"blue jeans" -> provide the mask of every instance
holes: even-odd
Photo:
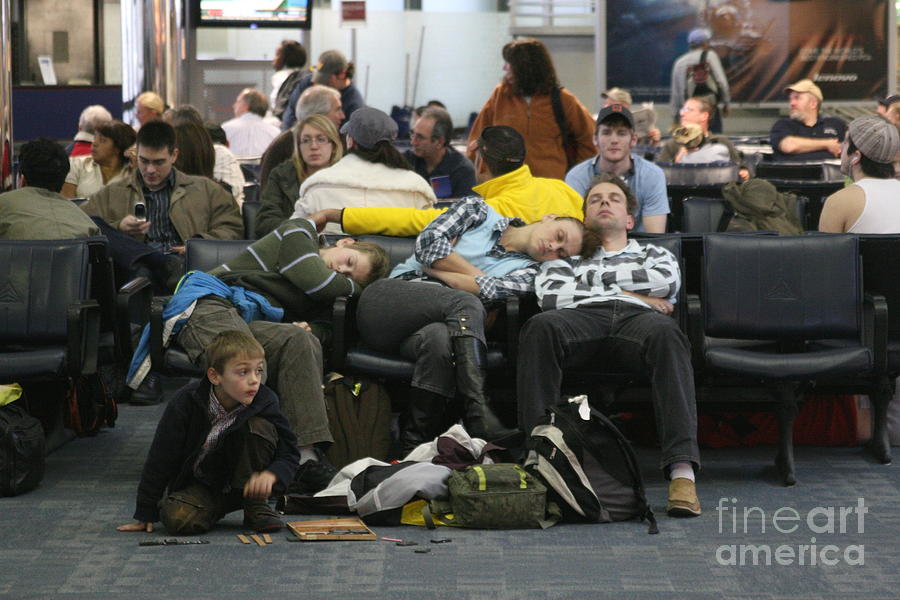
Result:
[[[597,364],[606,356],[633,357],[647,373],[651,383],[651,394],[662,453],[660,465],[662,469],[677,461],[690,461],[699,469],[699,450],[696,437],[697,425],[695,393],[689,343],[673,318],[629,302],[611,300],[593,306],[546,311],[527,320],[520,335],[517,370],[518,411],[520,428],[529,432],[545,414],[546,409],[559,399],[564,368]]]

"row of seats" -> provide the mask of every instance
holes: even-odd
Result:
[[[699,398],[747,400],[746,390],[753,388],[768,393],[778,408],[782,434],[777,461],[786,484],[795,482],[790,428],[802,393],[812,387],[870,394],[876,407],[873,451],[881,462],[891,461],[884,417],[894,377],[900,374],[900,287],[895,275],[900,264],[900,236],[840,235],[775,236],[763,234],[659,235],[645,234],[638,240],[661,245],[673,252],[682,263],[683,283],[674,317],[691,340]],[[334,325],[330,367],[341,372],[408,382],[415,367],[410,360],[365,348],[356,330],[354,301],[340,298],[334,305]],[[538,309],[533,299],[511,299],[498,308],[499,318],[491,334],[488,362],[494,384],[507,385],[514,381],[518,333],[523,322]],[[591,367],[568,373],[565,386],[572,393],[590,391],[604,403],[641,387],[641,375],[626,366],[640,363],[636,357],[600,357]],[[154,367],[166,375],[193,376],[201,374],[179,348],[162,349],[162,303],[153,310],[151,347]],[[187,252],[188,269],[209,269],[230,259],[251,242],[190,240]],[[413,251],[414,239],[379,236],[362,236],[385,247],[394,266]]]
[[[786,484],[795,482],[790,428],[799,402],[810,388],[869,394],[875,407],[873,449],[880,462],[891,461],[885,422],[894,380],[900,373],[900,287],[896,275],[900,266],[900,235],[833,235],[779,236],[754,234],[646,235],[637,239],[664,246],[682,261],[683,283],[674,317],[691,341],[698,399],[747,401],[749,388],[766,392],[777,407],[781,436],[776,463]],[[149,286],[139,278],[116,292],[111,285],[112,270],[103,239],[45,242],[0,241],[0,254],[6,267],[0,271],[0,295],[3,359],[0,363],[0,380],[21,381],[75,377],[95,372],[105,359],[123,370],[130,358],[134,327],[149,320],[151,327],[151,357],[155,370],[168,375],[197,376],[202,374],[177,347],[162,348],[161,337],[163,299],[158,299],[150,312]],[[409,381],[414,364],[404,358],[371,351],[361,343],[355,327],[355,305],[349,298],[335,302],[331,369],[397,381]],[[631,366],[639,363],[636,357],[598,356],[593,363],[566,374],[566,391],[587,392],[600,404],[627,396],[646,398],[646,382]],[[511,299],[498,308],[499,317],[492,331],[488,365],[496,373],[492,385],[509,386],[514,380],[518,335],[522,323],[538,309],[533,299]],[[192,239],[187,242],[187,268],[207,270],[228,260],[252,242]],[[386,248],[394,265],[412,253],[414,239],[364,236]]]

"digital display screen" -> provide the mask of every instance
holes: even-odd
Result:
[[[311,23],[311,0],[196,0],[198,26],[248,26],[309,28]]]

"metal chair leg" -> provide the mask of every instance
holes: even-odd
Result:
[[[793,448],[793,425],[798,413],[796,385],[786,384],[779,387],[777,391],[779,401],[776,412],[779,428],[778,452],[775,461],[775,465],[785,486],[792,486],[796,484]]]
[[[894,380],[888,377],[882,377],[876,384],[874,389],[870,395],[870,399],[873,406],[872,416],[873,424],[873,432],[869,447],[876,460],[884,464],[892,463],[891,450],[887,425],[887,412],[894,393]]]

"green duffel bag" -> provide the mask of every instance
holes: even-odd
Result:
[[[454,471],[449,478],[449,505],[452,511],[452,521],[454,525],[470,528],[493,529],[545,528],[555,524],[560,515],[555,503],[548,507],[546,487],[537,479],[517,464],[500,463],[470,466],[461,471]]]

